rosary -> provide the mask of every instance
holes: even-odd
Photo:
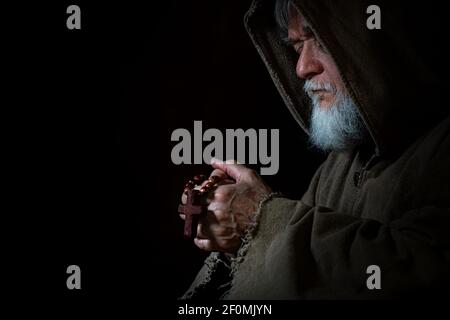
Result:
[[[212,176],[207,179],[205,175],[197,175],[191,180],[190,180],[185,184],[184,193],[187,197],[186,204],[180,204],[177,211],[185,215],[184,236],[189,239],[195,238],[197,233],[197,227],[200,217],[206,214],[207,210],[207,207],[204,203],[204,199],[209,192],[216,188],[221,179],[219,176]],[[206,181],[207,181],[203,187],[199,187]]]

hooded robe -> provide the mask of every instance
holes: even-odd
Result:
[[[371,137],[363,145],[348,150],[331,152],[317,171],[301,200],[290,200],[274,193],[261,201],[259,209],[254,215],[255,226],[248,230],[235,259],[230,262],[217,252],[211,253],[183,299],[299,299],[427,297],[448,295],[450,289],[450,120],[447,96],[448,88],[445,42],[445,20],[438,14],[446,11],[431,5],[419,7],[409,2],[381,3],[381,30],[371,30],[366,27],[370,2],[342,0],[296,0],[295,4],[312,29],[318,41],[329,53],[337,66],[345,86],[354,101]],[[294,50],[283,44],[274,16],[274,0],[254,0],[245,18],[245,26],[274,83],[295,120],[308,133],[311,108],[309,100],[302,89],[304,82],[295,75],[295,67],[298,57]],[[373,265],[379,267],[381,289],[370,289],[368,283]]]

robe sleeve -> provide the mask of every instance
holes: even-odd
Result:
[[[411,185],[411,200],[409,208],[398,214],[398,218],[384,223],[374,220],[361,218],[319,207],[312,207],[304,216],[288,225],[287,229],[294,229],[303,224],[310,224],[310,232],[307,238],[320,283],[324,286],[328,286],[328,292],[335,290],[352,295],[392,297],[405,296],[439,296],[444,293],[450,293],[450,158],[450,139],[446,138],[437,148],[433,156],[429,160],[417,184]],[[368,290],[366,282],[369,276],[366,269],[371,265],[380,266],[381,276],[381,290]]]
[[[230,271],[231,273],[230,261],[222,254],[218,252],[212,252],[205,260],[203,265],[189,288],[180,299],[183,300],[218,300],[228,289],[231,284],[231,280]]]
[[[237,257],[229,259],[223,253],[217,252],[212,252],[205,261],[190,287],[180,299],[199,300],[215,300],[223,298],[228,294],[232,284],[232,279],[235,271],[242,260],[251,243],[253,236],[256,232],[259,222],[261,211],[265,203],[275,197],[280,196],[278,193],[271,193],[261,200],[257,211],[253,214],[251,218],[254,222],[253,226],[246,231],[242,239],[242,242],[237,254]]]
[[[450,293],[450,184],[448,148],[441,148],[445,154],[437,154],[434,161],[430,161],[425,174],[420,180],[420,185],[411,186],[414,191],[411,196],[412,206],[399,213],[395,219],[384,222],[316,205],[307,201],[295,201],[276,197],[265,203],[261,210],[261,216],[258,230],[247,253],[234,276],[230,299],[255,298],[312,298],[317,299],[340,298],[384,298],[436,296],[440,297]],[[374,273],[367,268],[374,265],[380,268],[381,289],[369,289],[368,284],[369,278]],[[253,278],[251,274],[259,274]]]
[[[448,291],[450,268],[450,209],[431,207],[426,207],[406,212],[403,218],[384,224],[374,220],[358,218],[319,207],[310,209],[299,221],[291,221],[285,231],[295,237],[295,229],[311,230],[304,238],[311,253],[312,264],[316,267],[314,274],[317,288],[310,293],[314,296],[314,291],[328,293],[335,292],[345,297],[361,296],[394,298],[398,295],[425,294],[433,294],[441,289]],[[369,277],[368,267],[374,265],[380,268],[380,290],[369,290],[367,283]]]

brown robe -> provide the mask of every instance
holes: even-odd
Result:
[[[339,298],[384,298],[416,296],[441,296],[450,292],[450,116],[445,89],[448,85],[441,69],[430,57],[440,58],[437,47],[423,51],[417,49],[421,26],[436,32],[441,29],[433,29],[435,21],[426,19],[429,8],[422,7],[404,13],[405,8],[391,2],[382,6],[382,30],[366,29],[367,8],[371,3],[364,1],[338,1],[300,0],[295,3],[311,26],[319,41],[333,57],[348,91],[354,100],[370,133],[371,140],[356,149],[331,153],[315,174],[309,188],[299,202],[274,195],[264,200],[255,216],[257,226],[247,232],[237,258],[230,263],[218,253],[211,253],[184,298],[265,299]],[[246,27],[275,84],[292,114],[302,128],[308,133],[310,105],[302,89],[302,82],[295,74],[296,54],[281,42],[273,16],[274,0],[255,0],[245,18]],[[369,290],[366,284],[369,265],[378,265],[381,271],[381,290]]]

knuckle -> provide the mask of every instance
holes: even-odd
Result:
[[[194,240],[196,246],[202,250],[207,251],[211,251],[215,250],[216,247],[212,244],[211,240],[206,239],[202,239],[196,238],[195,241]]]
[[[228,192],[219,192],[215,193],[215,199],[220,202],[227,201],[229,197],[229,196]]]
[[[227,220],[229,216],[226,211],[222,210],[216,210],[214,213],[217,220],[220,221],[225,221]]]
[[[197,247],[203,250],[207,250],[207,247],[205,241],[201,240],[197,240],[195,243]]]

